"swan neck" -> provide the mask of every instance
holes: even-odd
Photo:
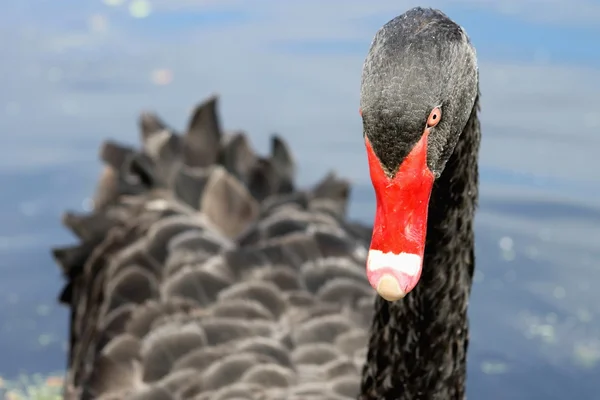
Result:
[[[477,99],[471,115],[451,156],[442,174],[436,181],[433,188],[428,215],[427,237],[421,279],[412,293],[400,301],[388,302],[378,297],[376,301],[367,361],[363,370],[362,391],[361,399],[406,399],[427,398],[460,399],[465,398],[466,358],[469,334],[467,310],[474,268],[474,242],[473,221],[478,195],[478,156],[480,137],[480,127],[477,113],[479,108]]]

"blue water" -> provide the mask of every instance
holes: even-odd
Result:
[[[191,106],[213,92],[221,93],[221,114],[226,129],[245,128],[258,150],[266,150],[270,133],[279,132],[290,142],[300,167],[300,181],[307,186],[332,168],[355,183],[351,215],[370,222],[374,208],[360,131],[358,91],[362,60],[377,28],[413,3],[384,0],[373,3],[354,0],[283,2],[273,0],[204,2],[155,0],[147,18],[133,18],[127,1],[116,7],[97,2],[24,0],[0,7],[0,42],[4,58],[0,68],[0,304],[0,376],[13,377],[21,373],[48,373],[64,368],[67,313],[54,302],[62,280],[48,253],[49,246],[71,243],[72,237],[58,225],[63,209],[83,210],[98,173],[97,148],[105,136],[135,144],[137,112],[154,108],[174,127],[183,129]],[[593,2],[558,0],[538,8],[534,0],[520,2],[434,2],[465,27],[479,51],[484,136],[481,155],[481,199],[477,222],[477,271],[470,308],[472,339],[469,355],[469,397],[477,399],[600,399],[600,295],[595,286],[600,279],[600,174],[594,166],[600,144],[600,103],[593,82],[600,82],[600,53],[592,50],[600,34],[600,7]],[[168,70],[173,80],[164,85],[156,81],[157,70]]]

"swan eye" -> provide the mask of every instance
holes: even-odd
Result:
[[[438,124],[441,119],[442,113],[441,108],[437,107],[435,107],[431,112],[427,120],[427,127],[430,128],[434,127]]]

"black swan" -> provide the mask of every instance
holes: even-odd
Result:
[[[217,113],[216,96],[196,107],[185,135],[177,134],[153,114],[145,113],[140,117],[141,150],[106,141],[100,155],[104,165],[91,214],[66,213],[62,222],[80,239],[80,244],[52,250],[67,280],[59,300],[70,306],[71,316],[65,399],[303,399],[455,399],[464,397],[466,344],[468,337],[466,311],[473,268],[472,220],[477,196],[478,88],[475,55],[463,30],[440,12],[417,8],[391,21],[376,36],[364,66],[361,105],[370,170],[377,197],[377,214],[374,229],[347,220],[346,213],[350,184],[331,173],[311,189],[299,190],[294,183],[295,165],[285,141],[274,135],[269,157],[256,156],[243,132],[223,133]],[[371,286],[391,302],[378,298]]]
[[[438,10],[415,8],[387,23],[375,36],[363,68],[361,91],[361,111],[370,172],[377,199],[377,208],[367,267],[370,282],[385,299],[377,297],[367,360],[363,371],[361,399],[459,399],[465,397],[466,359],[469,334],[467,310],[474,269],[474,241],[473,222],[478,194],[478,151],[480,142],[478,70],[475,51],[463,29]]]

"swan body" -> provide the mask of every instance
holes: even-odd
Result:
[[[81,239],[79,245],[54,249],[54,256],[68,279],[60,300],[71,307],[69,370],[65,392],[65,398],[134,399],[311,399],[353,399],[359,391],[360,369],[364,361],[374,294],[365,277],[364,264],[370,228],[346,220],[345,214],[350,188],[348,183],[331,173],[310,190],[295,190],[293,180],[294,166],[291,154],[282,138],[274,137],[271,155],[267,158],[256,156],[243,132],[225,136],[216,120],[216,97],[199,104],[184,136],[167,128],[156,116],[146,113],[141,116],[141,150],[110,142],[103,144],[100,154],[105,165],[96,194],[96,207],[90,215],[66,214],[62,221]]]

